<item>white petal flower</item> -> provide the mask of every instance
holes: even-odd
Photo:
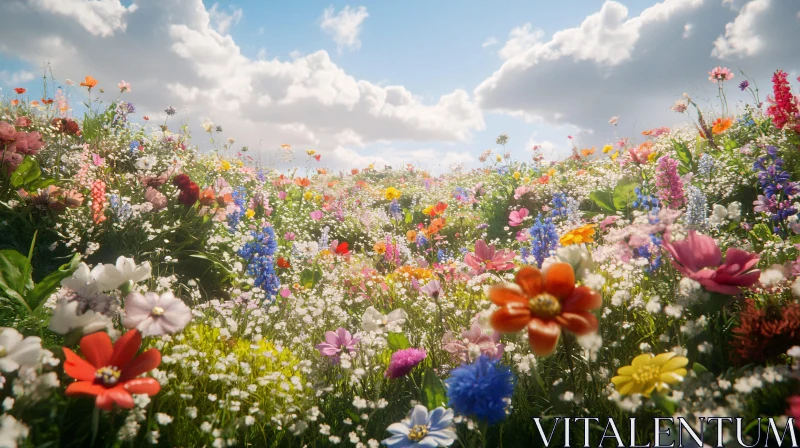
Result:
[[[101,291],[105,291],[112,290],[129,281],[136,283],[151,277],[151,266],[149,261],[137,266],[133,259],[120,256],[117,260],[116,265],[106,264],[96,266],[92,271]]]
[[[166,334],[180,332],[192,318],[191,310],[180,298],[176,298],[170,291],[160,294],[149,292],[143,295],[135,292],[129,294],[125,300],[125,317],[122,324],[129,329],[136,328],[145,336],[160,336]]]
[[[17,421],[12,415],[4,414],[0,419],[0,447],[18,447],[18,442],[24,440],[28,435],[29,430],[27,426]]]
[[[16,370],[23,366],[37,366],[43,354],[40,338],[31,336],[23,339],[23,336],[16,330],[12,328],[0,328],[0,371],[7,372],[11,372]]]
[[[114,327],[111,319],[107,316],[97,313],[92,310],[88,310],[82,314],[76,313],[80,302],[73,300],[59,299],[54,310],[49,326],[50,330],[63,335],[77,329],[81,329],[84,335],[103,330],[110,330]]]
[[[76,270],[71,277],[62,280],[61,285],[70,289],[82,295],[91,295],[100,291],[93,273],[85,262],[81,262]]]
[[[384,315],[370,305],[362,317],[362,327],[364,331],[384,333],[387,332],[400,332],[402,326],[408,318],[407,313],[402,309],[398,309],[394,310],[387,315]]]

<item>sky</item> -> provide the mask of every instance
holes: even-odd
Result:
[[[567,156],[573,144],[582,147],[601,146],[625,135],[634,138],[644,130],[688,121],[668,108],[687,92],[712,115],[720,113],[717,86],[708,80],[708,71],[719,65],[729,67],[737,75],[727,86],[730,109],[739,110],[749,98],[736,88],[744,73],[759,85],[762,98],[771,90],[770,77],[779,68],[796,78],[800,71],[800,0],[571,0],[567,2],[509,0],[491,3],[475,0],[380,2],[286,2],[251,0],[3,0],[0,4],[0,89],[8,97],[15,87],[27,87],[34,96],[42,94],[42,67],[48,63],[58,85],[90,75],[98,79],[108,101],[118,98],[117,82],[125,79],[132,87],[121,98],[136,105],[137,115],[163,121],[167,105],[179,110],[171,126],[187,123],[201,149],[210,147],[201,125],[206,118],[223,127],[222,139],[235,138],[234,147],[247,146],[261,163],[279,166],[280,144],[290,144],[297,152],[295,164],[305,163],[305,149],[314,149],[323,156],[318,165],[333,169],[412,163],[438,172],[460,163],[474,168],[483,150],[510,151],[516,159],[529,159],[532,145],[541,145],[549,159]],[[86,92],[77,86],[69,88],[77,116]],[[510,135],[506,148],[499,148],[494,142],[501,132]],[[620,117],[616,127],[608,123],[612,116]]]

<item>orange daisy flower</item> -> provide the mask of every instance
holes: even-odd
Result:
[[[727,130],[732,126],[733,122],[733,118],[723,118],[725,119],[719,118],[713,122],[712,131],[713,134],[719,134]]]
[[[80,83],[80,86],[88,87],[89,91],[90,90],[98,84],[98,80],[97,80],[91,76],[86,76],[84,81]]]
[[[581,152],[582,156],[587,157],[593,154],[594,154],[596,148],[594,147],[590,148],[592,149],[583,149]]]
[[[306,187],[310,186],[310,180],[307,178],[301,177],[303,178],[295,178],[294,181],[295,184],[301,187]]]
[[[515,281],[519,289],[503,285],[495,285],[489,291],[489,299],[500,308],[491,315],[491,324],[495,330],[508,333],[519,331],[527,327],[529,344],[534,354],[541,356],[549,356],[555,350],[563,328],[577,335],[583,335],[598,331],[598,319],[590,310],[598,309],[602,304],[602,299],[599,293],[588,287],[575,285],[575,276],[572,266],[566,263],[554,263],[544,274],[534,266],[524,266],[517,272]]]

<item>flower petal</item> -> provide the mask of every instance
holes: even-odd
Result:
[[[84,395],[99,395],[105,393],[106,388],[100,385],[95,384],[91,381],[78,381],[70,384],[66,387],[65,393],[67,396]]]
[[[161,355],[157,348],[150,348],[141,354],[124,366],[120,381],[125,381],[136,377],[157,367],[161,361]]]
[[[602,305],[602,297],[598,292],[586,286],[578,286],[567,298],[562,301],[562,310],[565,312],[572,312],[599,309]]]
[[[531,314],[530,310],[526,304],[518,303],[509,303],[509,304],[495,311],[491,316],[490,321],[493,328],[498,331],[508,333],[520,331],[527,325],[531,318]]]
[[[535,355],[542,356],[549,356],[554,352],[561,333],[561,327],[554,320],[545,320],[533,317],[527,325],[528,331],[529,344]]]
[[[146,394],[151,396],[159,393],[161,388],[160,384],[155,378],[136,378],[126,382],[124,385],[125,389],[132,394]]]
[[[521,303],[526,304],[528,299],[515,290],[502,285],[497,285],[490,288],[488,294],[490,300],[495,304],[499,306],[503,306],[507,304],[516,303]]]
[[[545,279],[545,291],[563,300],[570,296],[575,288],[575,275],[572,266],[567,263],[559,262],[552,264],[544,275]]]
[[[80,342],[80,350],[88,362],[96,368],[103,367],[109,365],[114,349],[112,345],[111,340],[108,334],[104,332],[99,332],[83,337]]]
[[[113,355],[109,364],[116,366],[121,369],[124,373],[127,365],[131,362],[141,346],[142,337],[140,332],[134,329],[127,332],[116,341],[113,348]]]
[[[533,266],[523,266],[516,274],[515,280],[525,294],[531,297],[535,296],[541,293],[543,289],[544,280],[541,271],[537,268]]]
[[[67,348],[62,348],[65,355],[64,370],[69,376],[78,380],[87,381],[93,381],[95,377],[95,373],[97,368]]]
[[[588,311],[581,311],[579,312],[565,312],[555,318],[556,322],[564,328],[573,333],[579,336],[587,334],[592,332],[596,332],[598,328],[598,318]]]
[[[661,368],[661,372],[667,372],[674,371],[678,369],[682,368],[688,365],[689,360],[685,357],[680,356],[676,356],[665,363]]]

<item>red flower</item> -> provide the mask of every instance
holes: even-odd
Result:
[[[776,127],[783,130],[786,126],[800,133],[800,122],[796,118],[800,111],[800,106],[797,99],[792,93],[791,88],[787,79],[787,73],[781,70],[777,70],[772,77],[773,85],[774,98],[768,96],[768,100],[771,104],[767,110],[767,115],[771,117]]]
[[[188,186],[186,188],[182,189],[178,197],[179,202],[186,206],[193,206],[198,200],[200,195],[200,191],[199,186],[195,183],[190,181]]]
[[[291,263],[287,259],[283,257],[279,257],[277,260],[277,264],[279,268],[281,268],[286,269],[291,268]]]
[[[340,255],[345,255],[349,253],[349,244],[346,242],[341,242],[343,243],[339,243],[335,250],[336,253]]]
[[[602,304],[602,299],[599,293],[586,286],[575,286],[575,276],[571,265],[564,263],[554,263],[544,274],[534,266],[524,266],[516,273],[516,283],[520,289],[511,288],[504,285],[495,285],[489,291],[489,299],[500,308],[493,313],[490,319],[495,330],[506,333],[519,331],[527,327],[529,343],[534,354],[538,356],[547,356],[554,353],[563,328],[579,336],[598,331],[598,319],[590,310],[598,309]]]
[[[24,94],[27,90],[26,88],[18,87],[19,88],[14,88],[14,91],[18,94]]]
[[[739,326],[732,330],[731,350],[727,352],[735,365],[743,365],[753,363],[776,362],[792,347],[800,344],[800,303],[788,303],[784,305],[769,305],[761,307],[757,307],[753,299],[744,299],[739,317]]]
[[[99,332],[83,337],[80,343],[80,347],[86,359],[81,358],[68,348],[63,348],[66,358],[64,365],[65,373],[78,381],[71,383],[66,389],[67,396],[84,395],[96,395],[96,407],[110,411],[115,403],[123,408],[129,409],[134,407],[132,394],[146,394],[150,396],[157,394],[160,390],[160,385],[155,378],[137,378],[141,375],[157,367],[161,361],[160,351],[152,347],[136,357],[143,340],[138,330],[130,330],[119,339],[113,346],[107,333]]]
[[[191,182],[191,180],[188,175],[184,174],[179,174],[174,177],[172,183],[180,189],[182,190],[188,188],[188,187]]]

